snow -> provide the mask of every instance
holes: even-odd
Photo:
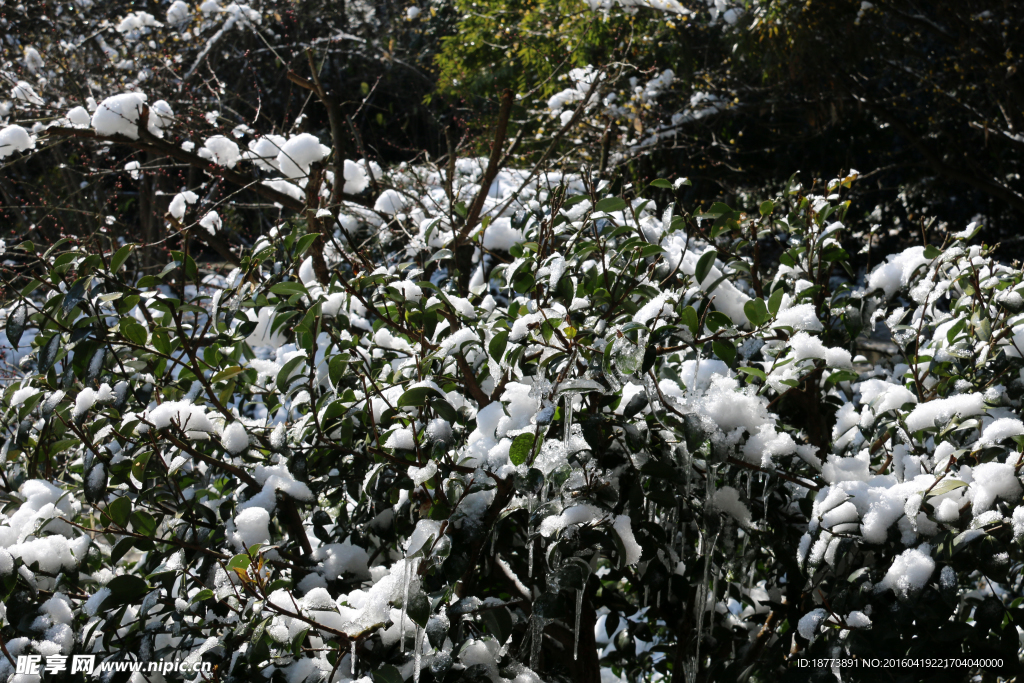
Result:
[[[101,587],[91,596],[86,601],[83,607],[84,612],[89,616],[95,616],[99,610],[100,606],[111,594],[111,590],[106,587]]]
[[[778,312],[773,327],[778,327],[787,326],[792,328],[797,331],[807,331],[809,332],[820,331],[824,328],[817,316],[815,308],[813,304],[808,303],[794,306]]]
[[[198,154],[213,161],[215,163],[230,169],[236,166],[241,157],[240,151],[238,145],[228,137],[221,135],[215,135],[206,140],[203,148],[199,150]]]
[[[751,528],[752,524],[750,511],[740,499],[740,494],[736,489],[730,486],[722,486],[716,490],[711,502],[711,506],[731,516],[745,529]]]
[[[189,191],[185,191],[175,195],[169,205],[168,211],[176,220],[181,221],[184,217],[187,205],[196,203],[199,197],[193,192]]]
[[[853,367],[851,353],[845,349],[825,347],[821,340],[804,332],[798,332],[790,339],[789,344],[794,352],[795,360],[812,359],[823,359],[828,367],[842,368],[849,369]]]
[[[98,106],[92,117],[91,125],[98,135],[106,136],[123,135],[133,140],[138,139],[138,121],[147,98],[143,93],[124,93],[104,99]],[[165,120],[162,115],[154,116],[151,111],[148,123],[148,131],[158,137],[163,137],[162,126]]]
[[[329,580],[336,580],[346,574],[353,574],[359,577],[369,577],[369,554],[361,547],[352,545],[349,540],[341,544],[329,544],[321,546],[315,549],[312,557],[315,561],[323,563],[323,570],[325,577]]]
[[[525,238],[520,230],[512,227],[511,219],[504,217],[500,217],[491,222],[483,233],[483,245],[485,249],[497,251],[507,251],[514,245],[523,242]]]
[[[437,472],[437,464],[431,461],[422,467],[410,466],[408,469],[408,476],[412,479],[414,486],[419,486],[433,477]]]
[[[191,19],[192,13],[190,8],[186,3],[181,0],[175,0],[168,8],[166,12],[165,19],[168,24],[173,25],[183,24]]]
[[[27,46],[24,51],[24,55],[23,62],[25,66],[31,73],[36,74],[43,69],[44,63],[40,54],[36,48],[31,46]]]
[[[594,523],[600,520],[604,514],[600,509],[588,504],[571,506],[560,514],[547,517],[541,522],[540,529],[541,535],[547,538],[552,536],[559,531],[569,525],[578,525]]]
[[[856,628],[863,629],[870,628],[872,624],[872,620],[862,611],[852,611],[846,616],[844,620],[847,626],[851,628]]]
[[[905,550],[896,558],[880,583],[875,587],[879,591],[890,589],[901,599],[906,600],[926,585],[935,569],[935,562],[931,555],[931,546],[925,542],[918,547]]]
[[[225,428],[221,436],[221,443],[228,452],[232,454],[237,454],[246,450],[249,445],[249,438],[244,427],[241,422],[233,422]]]
[[[18,125],[9,125],[0,130],[0,160],[4,159],[15,152],[23,152],[27,150],[35,148],[35,139],[25,129]]]
[[[374,205],[374,210],[387,215],[392,216],[404,210],[406,206],[406,201],[402,194],[395,190],[391,189],[387,189],[378,197]]]
[[[16,390],[10,399],[10,406],[13,408],[21,405],[31,397],[41,393],[39,389],[31,386],[27,386]]]
[[[279,170],[278,156],[286,143],[286,139],[280,135],[269,134],[250,141],[248,145],[249,150],[243,153],[243,158],[252,161],[265,171],[275,171]]]
[[[976,515],[990,508],[997,498],[1019,502],[1022,491],[1022,486],[1016,475],[1013,465],[993,462],[976,465],[972,470],[973,480],[970,485],[970,495],[973,502],[972,511]]]
[[[921,404],[914,408],[906,418],[907,428],[912,432],[933,427],[937,423],[942,426],[958,414],[962,419],[983,413],[985,409],[983,394],[973,393],[951,396],[947,398],[937,399]]]
[[[303,133],[286,140],[276,158],[277,164],[282,174],[287,178],[293,180],[306,178],[313,163],[321,161],[330,155],[331,149],[321,144],[318,138],[307,133]]]
[[[235,543],[246,549],[257,543],[269,543],[271,539],[269,528],[270,516],[268,510],[260,507],[250,507],[239,513],[234,519],[234,523],[236,530]]]
[[[186,400],[181,401],[167,401],[151,410],[147,410],[143,417],[153,424],[156,429],[164,429],[175,424],[183,430],[192,438],[197,434],[203,432],[216,432],[204,408]]]
[[[217,212],[211,211],[206,214],[199,222],[200,226],[204,228],[212,235],[216,235],[222,226],[222,220]]]
[[[80,392],[76,398],[75,406],[73,412],[73,418],[78,419],[91,409],[97,400],[97,391],[91,388],[85,388]]]
[[[11,97],[16,100],[22,101],[29,104],[42,106],[46,103],[38,94],[30,83],[22,80],[17,82],[11,91]]]
[[[887,256],[886,262],[876,267],[867,278],[867,290],[883,289],[886,298],[890,298],[902,288],[908,286],[913,275],[919,267],[928,263],[930,259],[924,258],[924,246],[915,246],[900,253]]]
[[[73,127],[78,128],[88,128],[91,124],[91,116],[85,108],[81,106],[76,106],[67,112],[66,117]]]
[[[642,549],[636,540],[631,527],[631,522],[629,517],[625,515],[619,515],[615,517],[612,525],[614,530],[622,543],[625,551],[625,556],[624,560],[626,564],[630,565],[638,563],[642,556]]]
[[[819,627],[828,615],[828,612],[822,608],[817,608],[805,614],[799,621],[797,628],[799,635],[805,639],[813,641],[817,635]]]
[[[1024,422],[1015,418],[999,418],[988,425],[984,430],[981,437],[978,442],[978,446],[986,446],[995,445],[1010,437],[1024,435]]]

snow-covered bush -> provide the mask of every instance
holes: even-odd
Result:
[[[11,656],[94,653],[107,661],[172,659],[213,662],[221,679],[441,681],[777,680],[797,657],[970,655],[1002,658],[1004,674],[1017,665],[1021,561],[1024,425],[1019,418],[1024,344],[1024,281],[966,230],[944,249],[911,247],[857,278],[840,243],[852,175],[829,182],[826,197],[794,188],[745,212],[722,204],[691,213],[672,200],[686,182],[657,181],[620,199],[588,175],[502,168],[497,156],[391,169],[343,157],[310,134],[260,139],[244,153],[228,138],[199,140],[187,151],[153,128],[156,116],[141,97],[122,113],[136,129],[87,134],[164,155],[277,203],[273,229],[240,255],[221,245],[238,267],[210,271],[183,247],[160,271],[140,270],[134,243],[97,251],[68,238],[43,251],[30,241],[7,249],[32,264],[4,312],[11,364],[2,400],[5,431],[0,566],[5,598],[4,642]],[[211,241],[223,228],[207,198],[183,188],[164,218],[177,229]],[[81,135],[79,127],[61,126],[48,134]],[[14,676],[13,661],[3,658],[0,676]],[[871,681],[867,669],[842,673]]]

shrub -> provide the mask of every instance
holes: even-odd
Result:
[[[1021,513],[1021,276],[962,233],[945,249],[912,247],[857,278],[839,241],[853,174],[829,182],[826,197],[795,187],[744,212],[722,204],[692,214],[671,201],[683,184],[663,181],[613,197],[587,175],[507,169],[474,158],[388,170],[335,157],[313,136],[295,136],[287,154],[249,157],[268,171],[258,191],[290,211],[226,273],[200,266],[184,246],[158,274],[138,270],[133,243],[97,253],[68,238],[43,251],[29,241],[8,250],[29,265],[5,314],[13,376],[3,394],[5,519],[0,526],[0,568],[6,613],[2,634],[10,655],[94,653],[106,660],[200,659],[216,664],[218,678],[482,680],[762,680],[816,675],[792,664],[797,657],[966,655],[1001,658],[1000,675],[1017,671]],[[220,229],[197,194],[181,192],[165,218],[193,235]],[[174,155],[215,178],[230,180],[223,156],[208,139],[209,158]],[[872,363],[858,352],[880,321],[897,345]],[[137,144],[165,149],[146,135],[142,109]],[[875,681],[867,668],[848,675]]]

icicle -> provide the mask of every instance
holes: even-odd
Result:
[[[421,652],[422,648],[421,643],[423,632],[421,627],[417,624],[414,646],[414,666],[413,679],[414,683],[419,683],[421,664]]]
[[[536,543],[536,539],[530,539],[528,542],[528,578],[532,578],[534,561],[534,547]]]
[[[535,671],[539,665],[539,659],[541,652],[544,625],[542,618],[535,614],[532,619],[531,632],[531,641],[530,668]]]
[[[351,642],[350,660],[351,658],[351,675],[354,680],[356,675],[357,665],[357,656],[356,651],[357,641],[353,640]]]
[[[660,610],[661,604],[661,593],[659,590],[656,595],[656,599],[655,604],[656,604],[656,608]]]
[[[708,593],[708,586],[710,579],[710,573],[714,550],[720,529],[713,533],[709,541],[705,541],[705,532],[701,532],[701,550],[704,555],[704,568],[702,581],[699,593],[695,651],[693,676],[695,677],[700,665],[700,647],[703,637],[705,615],[707,611]],[[718,464],[709,464],[706,482],[707,488],[707,500],[713,499],[715,491]],[[689,671],[686,678],[690,680]]]
[[[565,402],[563,424],[563,445],[568,450],[572,428],[573,414],[573,401],[574,395],[571,393],[565,393],[564,398]]]
[[[753,477],[752,473],[748,473],[746,479],[747,499],[750,500],[751,498],[752,481]]]
[[[643,601],[641,607],[642,608],[647,607],[649,600],[649,586],[645,586],[644,591]]]
[[[579,639],[581,616],[583,593],[582,589],[577,589],[575,619],[574,642],[574,661],[578,660],[578,651]]]
[[[407,557],[403,569],[403,601],[401,613],[401,618],[399,631],[400,637],[400,651],[405,653],[405,626],[408,602],[409,598],[410,568],[411,561]]]

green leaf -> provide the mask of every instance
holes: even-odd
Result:
[[[930,498],[942,495],[963,487],[969,486],[967,483],[956,479],[947,479],[930,491],[927,497]]]
[[[491,357],[498,361],[502,360],[506,347],[509,333],[506,329],[495,334],[488,346],[488,349]]]
[[[127,244],[118,249],[111,258],[110,263],[110,272],[115,275],[120,268],[131,254],[135,246],[134,244]]]
[[[371,675],[374,683],[404,683],[404,679],[398,669],[394,666],[390,664],[385,664],[372,671]]]
[[[459,414],[450,403],[446,400],[438,398],[429,398],[429,404],[434,411],[442,418],[450,422],[454,422],[458,421]]]
[[[698,261],[695,268],[695,278],[698,285],[704,282],[708,276],[718,254],[716,250],[710,249],[701,256]]]
[[[298,366],[306,360],[305,356],[298,356],[289,360],[279,372],[275,383],[279,391],[285,392],[293,379],[298,379],[298,376],[292,377],[293,373]]]
[[[488,629],[495,637],[499,643],[505,643],[513,631],[514,624],[511,612],[508,607],[501,606],[487,611],[483,615],[483,620]]]
[[[701,217],[713,218],[717,218],[721,216],[731,214],[735,211],[725,203],[717,202],[716,201],[708,211],[703,213]]]
[[[60,307],[64,310],[64,315],[70,313],[72,309],[80,303],[85,295],[86,286],[92,278],[88,277],[83,277],[75,281],[75,282],[64,296],[64,300]]]
[[[117,498],[107,506],[106,511],[107,515],[121,528],[126,528],[127,526],[132,509],[131,501],[126,497],[122,496]]]
[[[135,538],[129,536],[120,539],[113,547],[110,554],[110,560],[111,564],[116,564],[134,545]]]
[[[309,248],[319,235],[315,233],[304,235],[297,241],[294,256],[297,259],[301,257]]]
[[[650,184],[651,186],[663,189],[673,189],[672,183],[665,179],[660,178],[653,180]],[[504,642],[504,640],[500,640],[499,642]]]
[[[748,301],[744,306],[744,312],[751,325],[755,328],[759,327],[767,321],[770,317],[768,309],[763,299],[759,298]]]
[[[407,613],[410,619],[422,627],[425,627],[429,619],[430,613],[430,601],[428,596],[421,591],[417,591],[414,595],[410,595],[409,604],[407,607]]]
[[[445,259],[452,258],[453,254],[450,250],[442,248],[436,252],[427,260],[426,264],[428,265],[435,261],[439,261]]]
[[[149,587],[145,580],[137,576],[130,574],[116,576],[105,585],[111,592],[110,596],[106,599],[113,601],[116,605],[131,603],[144,595],[149,591]]]
[[[148,336],[146,329],[140,324],[130,319],[123,319],[120,326],[121,331],[128,340],[139,346],[145,346]]]
[[[710,331],[715,332],[720,329],[732,326],[732,320],[725,314],[719,311],[710,311],[705,318],[705,324]]]
[[[7,318],[6,323],[6,335],[11,345],[14,349],[18,348],[19,342],[26,326],[26,322],[28,318],[26,305],[22,304],[15,308]]]
[[[251,563],[251,558],[245,553],[235,554],[227,563],[225,568],[229,570],[240,569],[247,569]]]
[[[771,200],[767,200],[762,202],[759,208],[760,215],[763,217],[770,215],[774,209],[774,204]]]
[[[758,378],[765,382],[766,379],[766,375],[764,371],[758,368],[743,366],[736,368],[736,370],[744,373]]]
[[[731,367],[734,363],[737,351],[730,341],[712,341],[712,349],[715,355],[716,355],[728,365]]]
[[[156,520],[153,516],[146,512],[141,510],[137,510],[132,513],[130,518],[133,529],[136,533],[147,536],[152,536],[156,533],[157,524]]]
[[[699,334],[699,318],[697,313],[693,306],[686,306],[679,314],[682,322],[690,329],[691,333],[695,336]]]
[[[211,380],[212,384],[235,377],[236,376],[245,370],[239,366],[231,366],[217,373]]]
[[[534,448],[536,438],[534,434],[530,433],[524,433],[518,435],[514,438],[509,451],[509,460],[513,465],[518,466],[526,463]]]
[[[60,347],[61,335],[58,331],[49,340],[43,348],[39,356],[39,372],[45,374],[54,363]]]
[[[302,654],[302,647],[310,628],[301,629],[292,639],[291,644],[291,652],[294,657],[300,657]]]
[[[773,316],[777,314],[780,308],[784,292],[782,286],[773,291],[767,303],[768,309]]]
[[[214,597],[214,592],[210,589],[202,589],[192,597],[191,604],[193,604],[207,600],[208,600]]]
[[[397,402],[397,407],[417,407],[424,406],[429,397],[438,397],[442,399],[447,398],[433,387],[425,386],[415,387],[404,392]]]
[[[329,378],[332,385],[337,385],[346,370],[349,358],[347,354],[343,354],[339,355],[336,355],[331,358],[329,366]]]
[[[308,293],[306,289],[301,283],[292,281],[294,282],[281,282],[274,285],[270,288],[271,292],[280,296],[288,297],[295,294],[306,294]]]
[[[609,197],[599,200],[595,206],[595,210],[608,213],[620,211],[627,207],[626,201],[618,197]]]

